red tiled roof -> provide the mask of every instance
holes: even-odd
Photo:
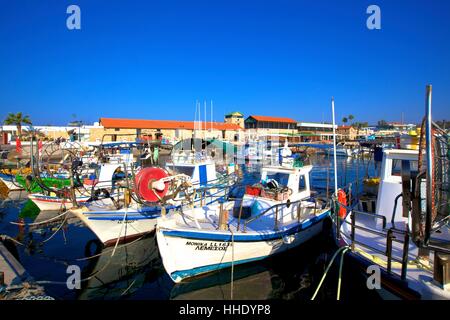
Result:
[[[100,118],[100,123],[103,127],[108,128],[133,129],[186,129],[193,130],[200,125],[192,121],[185,121],[163,120],[145,120],[131,119],[109,118]],[[216,130],[238,130],[242,128],[239,125],[235,124],[219,122],[206,122],[206,128],[210,129],[212,123],[212,128]],[[202,128],[205,128],[205,122],[202,122]]]
[[[350,126],[346,125],[348,126],[340,126],[337,128],[338,130],[341,129],[349,129],[352,127]]]
[[[284,117],[279,117],[263,116],[251,115],[250,114],[249,119],[250,117],[258,121],[277,122],[295,123],[298,122],[293,119]]]

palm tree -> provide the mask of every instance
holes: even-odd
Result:
[[[348,121],[347,117],[344,117],[342,120],[343,123],[347,123]]]
[[[354,118],[354,116],[350,114],[348,117],[348,118],[351,122]]]
[[[27,131],[27,129],[24,129],[22,132],[25,136],[24,140],[31,140],[31,138],[32,136],[37,138],[38,139],[44,140],[46,137],[45,133],[40,129],[35,128],[31,126],[30,127]]]
[[[15,114],[10,112],[4,122],[5,125],[16,125],[17,129],[17,133],[20,138],[22,134],[22,124],[27,124],[31,125],[32,123],[28,115],[23,116],[22,113],[23,112],[19,112]]]

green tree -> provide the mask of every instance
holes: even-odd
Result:
[[[344,117],[342,120],[343,123],[347,123],[348,121],[347,117]]]
[[[348,120],[351,121],[355,118],[354,116],[350,114],[348,117]]]
[[[31,125],[32,123],[28,115],[23,116],[22,112],[19,112],[15,114],[13,113],[9,113],[7,117],[4,121],[5,126],[6,125],[15,125],[17,128],[17,133],[20,138],[22,135],[22,125],[25,124]]]

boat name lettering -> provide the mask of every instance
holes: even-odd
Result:
[[[230,244],[229,242],[212,242],[206,243],[208,242],[203,242],[187,241],[186,244],[188,246],[195,246],[195,250],[202,250],[221,251],[225,251]]]

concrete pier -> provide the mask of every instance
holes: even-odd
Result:
[[[36,284],[33,279],[0,239],[0,300],[4,299],[9,300],[28,299],[53,299],[47,296],[46,296],[43,287]]]

